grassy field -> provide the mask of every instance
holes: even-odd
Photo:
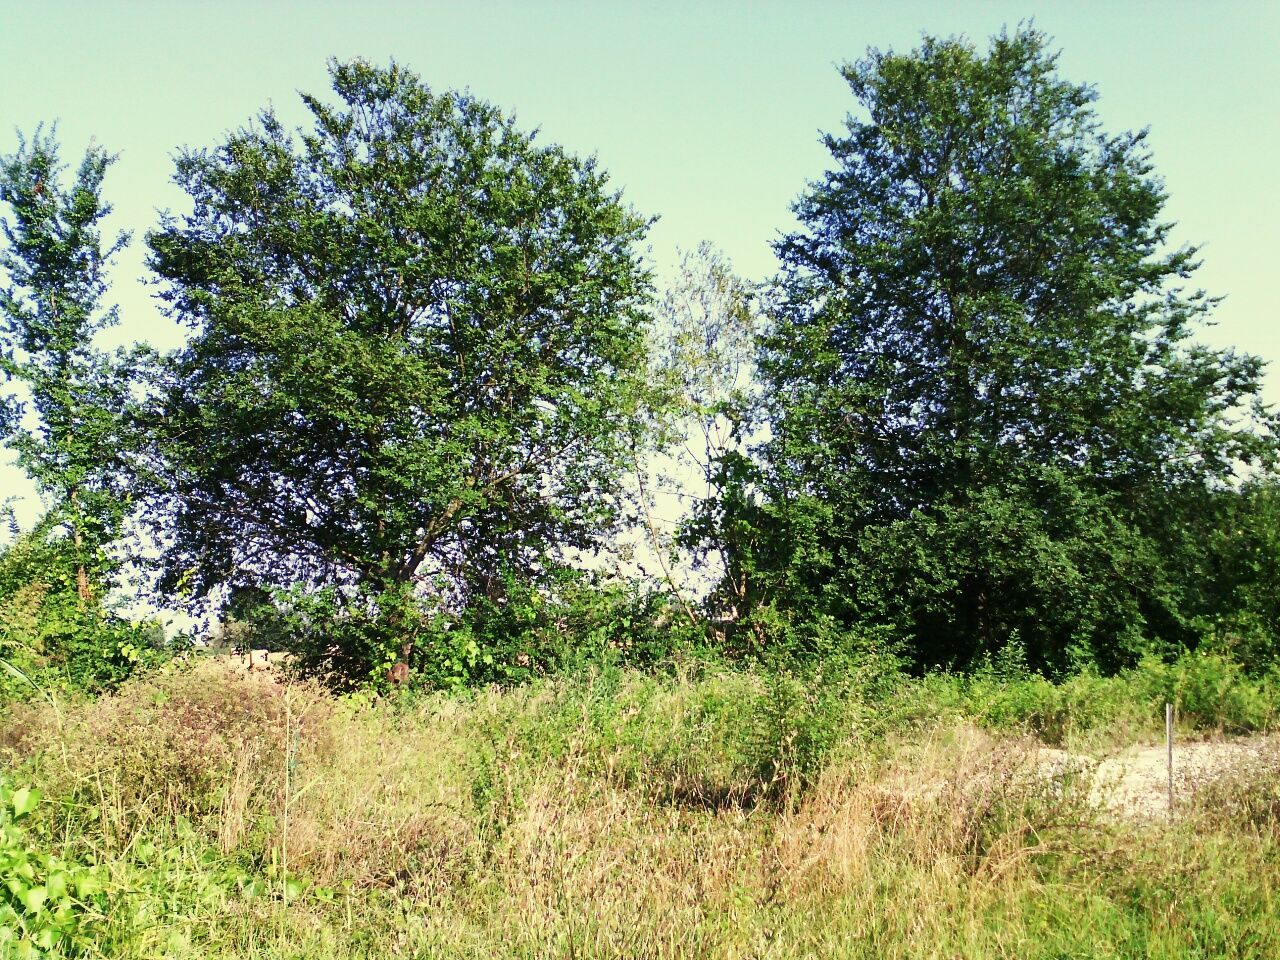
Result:
[[[1090,801],[1087,777],[1040,763],[1046,742],[1092,757],[1158,735],[1163,697],[1179,702],[1183,736],[1249,732],[1276,726],[1276,679],[1250,680],[1219,660],[1149,665],[1120,678],[1079,678],[1059,686],[1028,677],[904,680],[872,667],[798,675],[693,662],[656,675],[603,667],[522,688],[385,700],[333,698],[314,687],[223,661],[189,663],[93,702],[39,701],[6,709],[2,733],[9,788],[35,787],[44,798],[10,792],[6,878],[20,846],[36,864],[22,889],[39,884],[51,954],[158,958],[537,957],[1200,958],[1280,956],[1280,759],[1264,752],[1186,791],[1177,817],[1129,816]],[[39,927],[41,913],[18,905],[6,928]],[[24,956],[16,939],[0,947],[2,956]],[[69,883],[62,916],[52,907]]]

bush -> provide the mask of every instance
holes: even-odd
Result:
[[[57,685],[94,692],[110,688],[165,659],[174,651],[165,644],[163,632],[155,623],[134,623],[115,615],[103,603],[101,584],[90,584],[88,597],[82,593],[75,552],[67,537],[40,527],[0,551],[0,657],[28,676],[30,681],[10,671],[0,678],[0,696],[7,700],[29,696],[33,685]]]
[[[78,957],[86,954],[107,908],[101,869],[61,859],[34,843],[22,824],[41,802],[40,791],[27,787],[14,788],[0,781],[0,956],[21,958],[47,956]]]
[[[1208,653],[1187,654],[1170,664],[1148,659],[1131,676],[1137,688],[1145,692],[1147,701],[1154,709],[1164,702],[1173,702],[1180,721],[1198,729],[1209,729],[1232,733],[1245,733],[1272,728],[1280,717],[1280,675],[1273,671],[1258,677],[1249,676],[1241,664],[1220,654]]]
[[[1054,683],[1037,674],[1011,664],[988,664],[970,674],[935,673],[903,684],[891,702],[899,722],[930,721],[946,716],[967,717],[990,729],[1028,733],[1049,744],[1060,744],[1074,737],[1101,737],[1114,742],[1130,741],[1163,726],[1164,703],[1174,703],[1179,725],[1192,730],[1243,733],[1272,729],[1280,722],[1280,673],[1273,671],[1254,677],[1235,661],[1217,654],[1188,653],[1169,663],[1151,655],[1134,667],[1108,677],[1086,670]]]
[[[53,716],[46,710],[10,714],[7,733],[11,751],[21,758],[55,751],[61,761],[45,770],[47,788],[75,802],[61,813],[68,818],[87,815],[100,821],[100,831],[125,838],[150,822],[186,817],[226,850],[235,847],[255,810],[273,808],[288,766],[325,754],[334,733],[323,720],[332,710],[332,702],[304,686],[289,688],[262,674],[231,676],[222,664],[196,662],[182,670],[126,683],[117,693]],[[102,777],[110,777],[110,803],[104,801]]]
[[[253,604],[238,607],[231,633],[240,647],[261,646],[291,651],[296,670],[341,691],[368,686],[382,690],[391,685],[392,668],[403,662],[408,669],[399,681],[421,689],[450,690],[494,684],[511,685],[600,661],[649,667],[699,644],[704,634],[676,610],[671,595],[646,583],[563,570],[548,587],[508,577],[460,611],[441,610],[419,597],[383,595],[367,601],[336,591],[278,591],[268,600],[258,597]]]

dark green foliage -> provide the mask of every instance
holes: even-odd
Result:
[[[678,599],[666,591],[640,581],[564,569],[549,590],[523,589],[512,581],[504,604],[483,603],[469,613],[466,627],[479,650],[491,652],[493,662],[472,666],[470,680],[486,682],[521,682],[564,669],[602,663],[652,668],[701,645],[704,635],[700,625],[688,622]]]
[[[1150,650],[1193,646],[1205,635],[1208,501],[1229,488],[1242,464],[1269,472],[1276,463],[1275,418],[1258,401],[1262,363],[1257,358],[1203,348],[1189,338],[1215,301],[1183,286],[1196,267],[1193,249],[1169,250],[1170,225],[1159,219],[1165,198],[1140,133],[1108,135],[1093,113],[1094,90],[1059,79],[1043,35],[1022,29],[996,38],[985,56],[963,41],[928,39],[912,54],[876,53],[842,71],[864,112],[825,140],[835,164],[796,204],[803,229],[778,243],[782,264],[772,322],[759,359],[771,431],[755,469],[732,459],[724,467],[738,476],[707,539],[730,538],[755,602],[790,628],[814,622],[887,627],[917,665],[962,665],[1017,639],[1035,669],[1058,671],[1089,663],[1112,669]]]
[[[597,547],[619,520],[620,479],[631,455],[646,394],[643,325],[650,280],[636,252],[648,224],[624,206],[595,165],[539,143],[491,106],[463,93],[434,93],[402,67],[377,68],[360,61],[332,66],[336,105],[305,95],[315,126],[291,136],[269,111],[213,149],[187,152],[178,161],[177,181],[192,198],[192,211],[148,236],[172,315],[193,328],[193,338],[167,365],[151,423],[154,490],[148,514],[166,536],[165,583],[199,597],[215,587],[251,585],[328,591],[304,602],[335,606],[357,635],[334,639],[340,655],[370,671],[407,656],[400,646],[440,633],[471,604],[505,604],[509,584],[545,581],[565,550]]]
[[[495,598],[480,595],[459,613],[437,610],[434,616],[423,616],[421,602],[384,592],[362,604],[352,602],[352,592],[334,589],[277,591],[271,600],[240,608],[234,627],[241,647],[286,648],[295,653],[294,664],[301,673],[323,677],[341,686],[358,686],[373,678],[379,686],[387,686],[390,668],[403,661],[412,670],[414,687],[451,689],[468,686],[521,683],[588,663],[607,663],[652,666],[700,643],[703,631],[686,620],[669,593],[635,581],[606,578],[565,568],[536,584],[508,574]],[[395,637],[387,637],[388,624],[395,624]]]
[[[1273,478],[1248,484],[1241,491],[1228,491],[1218,495],[1213,525],[1200,546],[1209,555],[1207,584],[1210,595],[1208,616],[1213,619],[1212,645],[1244,665],[1245,669],[1257,674],[1280,662],[1280,482]]]

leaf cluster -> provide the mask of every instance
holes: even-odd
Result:
[[[81,957],[92,948],[96,929],[101,925],[108,902],[100,868],[62,859],[34,844],[23,824],[43,800],[39,790],[26,786],[13,788],[7,783],[0,783],[0,955],[8,958]]]

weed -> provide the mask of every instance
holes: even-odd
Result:
[[[110,902],[75,907],[79,931],[57,942],[106,956],[306,958],[367,957],[885,957],[1254,957],[1280,954],[1274,904],[1280,896],[1280,836],[1274,828],[1273,765],[1265,753],[1206,786],[1178,821],[1121,825],[1090,805],[1075,768],[1042,763],[1042,739],[1115,736],[1105,722],[1145,731],[1156,721],[1141,714],[1188,665],[1149,665],[1121,678],[1087,677],[1054,684],[1011,670],[1000,676],[911,680],[849,663],[812,673],[700,663],[649,674],[602,664],[514,689],[341,699],[216,663],[127,685],[100,701],[61,703],[61,728],[47,703],[9,712],[4,733],[14,772],[52,797],[22,818],[22,849],[95,872]],[[1262,698],[1270,696],[1260,680],[1232,677]]]

